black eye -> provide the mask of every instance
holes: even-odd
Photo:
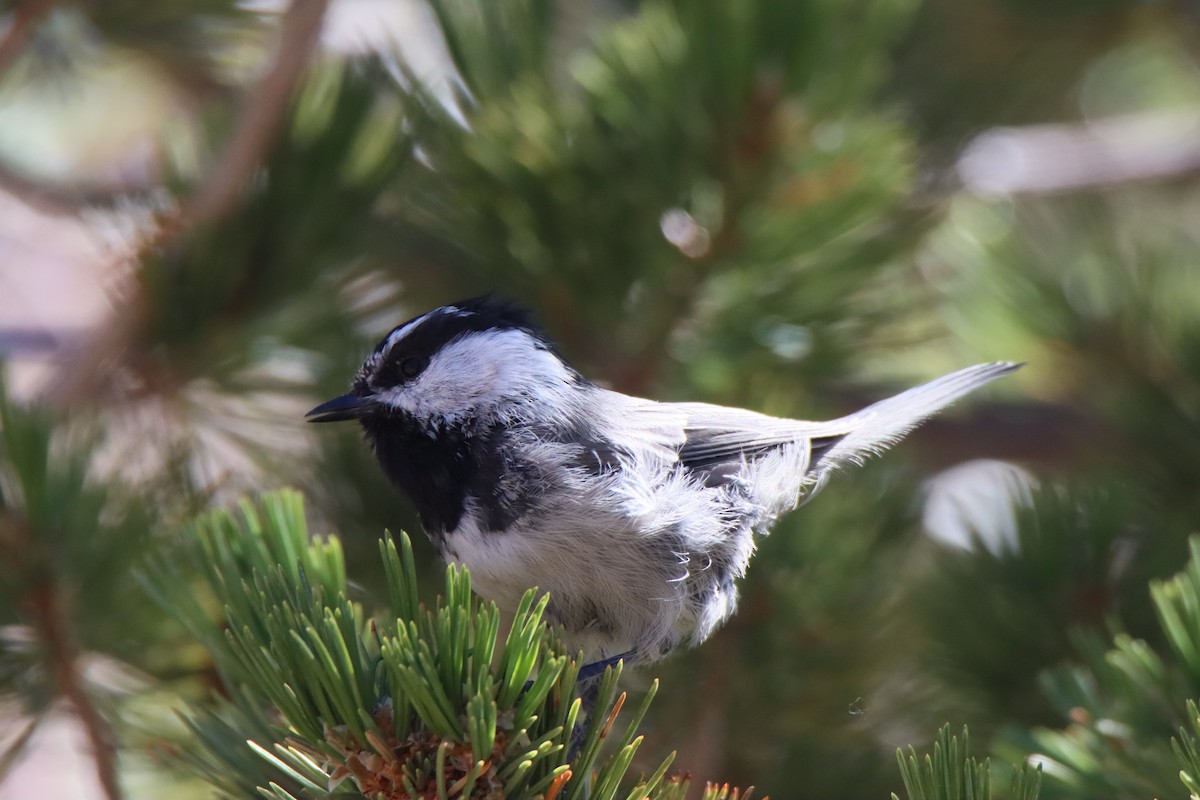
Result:
[[[424,370],[427,365],[427,359],[416,356],[411,356],[406,358],[401,362],[399,367],[402,375],[407,378],[412,378],[417,376]]]

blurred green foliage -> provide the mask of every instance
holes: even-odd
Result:
[[[984,194],[954,168],[973,137],[995,127],[1060,122],[1083,139],[1112,116],[1175,113],[1175,139],[1120,140],[1122,157],[1186,138],[1197,108],[1197,13],[1189,3],[896,0],[684,0],[575,4],[535,0],[432,0],[411,18],[432,25],[373,55],[314,54],[261,161],[220,216],[192,227],[183,212],[215,168],[257,78],[273,63],[275,15],[231,2],[2,4],[10,19],[37,18],[25,42],[0,38],[22,56],[0,78],[0,105],[20,98],[21,113],[0,119],[0,186],[71,216],[141,231],[125,270],[114,271],[111,320],[57,350],[25,405],[4,399],[0,495],[0,696],[14,713],[15,755],[56,700],[91,701],[119,747],[121,779],[151,795],[185,790],[171,758],[149,763],[135,755],[272,735],[266,699],[245,697],[180,622],[148,603],[130,574],[143,555],[170,548],[192,514],[286,483],[303,489],[315,528],[341,531],[348,582],[344,602],[382,608],[390,585],[375,543],[383,529],[418,529],[354,431],[308,430],[300,419],[310,405],[340,392],[376,338],[410,313],[491,290],[527,302],[582,372],[617,388],[662,399],[702,399],[811,418],[841,414],[894,388],[973,361],[1015,357],[1030,363],[1016,378],[925,427],[889,456],[837,481],[760,543],[736,618],[709,642],[654,669],[665,683],[643,725],[656,753],[678,748],[677,768],[786,798],[886,796],[901,787],[892,754],[951,722],[1008,762],[1045,761],[1043,797],[1177,796],[1196,787],[1195,682],[1186,639],[1200,635],[1183,577],[1148,589],[1184,568],[1200,476],[1200,282],[1195,279],[1197,193],[1194,167],[1104,181],[1116,155],[1081,165],[1094,186]],[[122,91],[171,86],[153,161],[137,185],[98,186],[92,172],[70,185],[6,127],[29,121],[28,97],[51,85],[40,126],[78,124],[64,109],[98,63],[123,63],[143,76]],[[982,472],[965,485],[941,470],[977,458],[1007,459],[1023,468],[1023,493]],[[227,693],[212,718],[181,731],[163,709],[221,686]],[[449,77],[439,83],[415,55],[422,37],[439,40]],[[434,592],[443,572],[421,540],[414,542],[423,598]],[[225,747],[230,775],[248,776],[265,763],[245,749]],[[1037,152],[1028,152],[1045,176],[1088,151]],[[950,493],[956,510],[933,537],[932,498]],[[203,587],[203,568],[177,561],[172,583]],[[135,681],[96,678],[97,658]],[[82,125],[70,140],[86,152],[91,132]],[[625,676],[633,692],[655,676]],[[631,764],[648,777],[659,760]],[[0,270],[37,269],[9,259]]]

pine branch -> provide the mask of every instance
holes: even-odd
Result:
[[[1192,699],[1187,702],[1187,708],[1190,731],[1180,727],[1178,738],[1172,738],[1172,747],[1181,766],[1180,779],[1188,789],[1192,800],[1200,799],[1200,744],[1197,739],[1200,735],[1200,709]]]
[[[603,675],[590,713],[575,694],[579,664],[570,658],[544,618],[548,598],[531,591],[522,599],[506,638],[501,639],[499,609],[472,596],[468,572],[451,565],[446,572],[445,595],[428,608],[416,599],[416,565],[406,535],[379,543],[388,579],[388,608],[383,616],[367,621],[360,606],[346,599],[346,575],[337,539],[309,541],[299,495],[289,492],[264,496],[259,505],[244,503],[238,518],[221,511],[199,518],[186,538],[190,551],[154,561],[147,573],[146,586],[209,647],[238,708],[222,714],[229,738],[205,737],[201,756],[192,751],[188,762],[216,787],[230,787],[232,770],[241,769],[238,782],[268,797],[331,796],[345,783],[366,796],[464,798],[475,796],[609,800],[616,797],[642,741],[636,731],[656,691],[653,685],[621,730],[616,724],[628,696],[617,688],[620,666]],[[664,781],[672,756],[636,785],[629,797],[674,798],[679,782]],[[210,622],[185,577],[195,570],[226,611],[219,627]],[[268,768],[266,780],[231,749],[246,739]],[[193,731],[213,730],[211,712],[193,712]]]
[[[239,202],[248,183],[277,139],[303,71],[317,43],[329,0],[294,0],[282,17],[275,57],[257,86],[245,97],[233,131],[201,185],[174,211],[160,215],[120,260],[143,271],[151,254],[168,252],[182,244],[186,235],[219,222]],[[113,317],[85,344],[66,354],[51,383],[56,389],[49,399],[61,407],[71,407],[107,388],[104,383],[108,370],[94,368],[98,364],[110,365],[123,359],[137,359],[138,340],[154,312],[142,282],[132,279],[124,288],[121,313]]]
[[[44,413],[12,406],[0,381],[0,607],[5,607],[5,623],[28,632],[33,644],[26,659],[4,663],[2,673],[13,682],[0,687],[6,699],[10,696],[35,717],[59,698],[65,700],[80,723],[89,744],[100,784],[108,800],[118,800],[122,795],[117,774],[117,747],[112,722],[102,713],[98,688],[89,687],[84,671],[84,637],[95,632],[95,617],[118,619],[126,613],[120,606],[127,567],[134,553],[142,551],[141,525],[86,478],[92,453],[88,447],[63,435]],[[19,737],[13,747],[20,747],[27,739]]]
[[[267,350],[245,346],[249,337],[271,336],[275,353],[281,345],[311,348],[318,344],[323,354],[360,338],[354,314],[380,314],[377,291],[367,303],[351,286],[372,263],[361,257],[364,232],[374,224],[380,193],[408,163],[410,148],[395,103],[391,83],[376,62],[324,64],[307,75],[302,89],[290,95],[284,132],[273,142],[258,179],[239,199],[238,214],[226,214],[208,225],[190,225],[183,215],[165,217],[126,254],[128,276],[119,294],[120,309],[88,336],[75,339],[58,354],[53,375],[46,381],[46,401],[63,410],[79,406],[136,414],[144,400],[186,406],[189,383],[197,378],[223,383],[230,399],[264,391],[261,375],[241,383],[236,372],[256,369],[249,361],[271,357]],[[283,393],[311,390],[311,375],[282,388]],[[129,392],[136,386],[155,386],[154,392]],[[277,325],[285,314],[286,333]],[[213,351],[218,340],[224,354]]]
[[[1168,648],[1156,648],[1147,641],[1119,632],[1109,643],[1097,637],[1076,637],[1083,664],[1054,670],[1042,677],[1043,690],[1069,724],[1061,730],[1036,729],[1026,737],[1013,736],[1019,748],[1054,766],[1051,780],[1056,789],[1065,789],[1078,796],[1169,796],[1180,778],[1193,793],[1197,785],[1195,706],[1187,697],[1200,687],[1200,564],[1200,537],[1191,538],[1191,559],[1184,570],[1169,580],[1151,582],[1151,593]]]
[[[293,0],[282,20],[275,59],[258,85],[245,99],[238,122],[220,157],[199,190],[186,204],[181,215],[181,225],[200,226],[213,223],[231,209],[278,134],[283,118],[300,76],[319,38],[328,0]]]

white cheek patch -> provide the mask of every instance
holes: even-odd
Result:
[[[432,422],[453,421],[468,416],[480,416],[498,412],[501,406],[520,400],[543,400],[555,409],[554,400],[570,389],[574,379],[561,361],[524,331],[506,329],[470,333],[448,343],[435,354],[422,374],[409,383],[380,392],[378,396],[383,402],[406,411],[418,419]]]
[[[421,417],[435,417],[456,418],[481,405],[493,405],[504,397],[504,389],[499,379],[499,370],[495,363],[481,363],[475,359],[457,358],[452,349],[436,356],[424,373],[414,383],[410,392],[410,403],[413,413]]]

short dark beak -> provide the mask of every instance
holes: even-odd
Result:
[[[308,412],[305,416],[309,422],[331,422],[349,420],[360,418],[376,404],[373,397],[363,397],[353,394],[347,394],[335,398],[319,405]]]

